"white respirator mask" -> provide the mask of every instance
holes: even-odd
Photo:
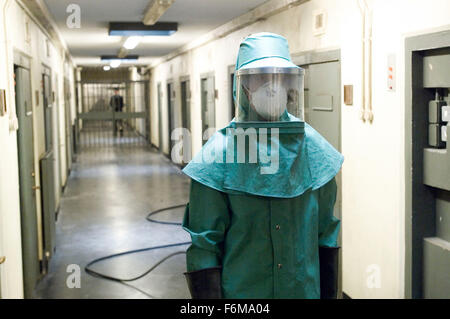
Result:
[[[259,116],[267,120],[276,120],[280,118],[283,113],[286,109],[287,103],[287,90],[281,83],[277,82],[267,82],[262,85],[255,91],[250,94],[250,102],[254,107]]]

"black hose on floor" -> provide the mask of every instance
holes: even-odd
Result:
[[[149,247],[145,248],[127,251],[106,256],[98,258],[90,262],[86,265],[84,269],[87,274],[104,279],[113,281],[118,282],[133,288],[147,296],[151,298],[154,297],[138,288],[126,283],[133,281],[143,278],[156,268],[161,264],[170,258],[177,255],[186,253],[186,251],[180,251],[172,253],[166,256],[160,260],[143,273],[137,276],[129,278],[121,278],[115,277],[101,273],[96,271],[91,268],[96,263],[117,257],[141,252],[160,249],[179,246],[190,244],[192,242],[183,242],[179,243],[165,245]],[[151,218],[151,216],[168,211],[173,209],[180,208],[186,206],[186,204],[182,204],[159,209],[151,212],[146,216],[146,220],[150,222],[169,225],[181,225],[181,223],[160,221]]]
[[[155,220],[151,218],[151,216],[164,212],[168,210],[184,207],[187,205],[185,204],[180,204],[182,205],[178,205],[164,208],[160,209],[154,211],[149,213],[146,217],[146,221],[147,220],[150,222],[163,224],[172,225],[182,225],[182,223],[172,222],[168,222]]]

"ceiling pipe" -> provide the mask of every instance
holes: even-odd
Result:
[[[124,58],[126,55],[127,57],[128,51],[126,48],[122,47],[121,46],[121,50],[120,48],[118,55],[118,58]]]
[[[142,21],[145,25],[152,25],[156,23],[159,19],[169,8],[175,1],[176,0],[151,0],[147,8]]]

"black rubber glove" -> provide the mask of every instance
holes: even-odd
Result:
[[[191,293],[192,299],[222,299],[221,278],[221,267],[213,267],[190,272],[184,273],[186,277],[189,289]]]
[[[319,247],[320,276],[320,287],[321,299],[336,299],[338,290],[338,265],[339,247]]]

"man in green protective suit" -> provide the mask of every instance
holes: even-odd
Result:
[[[325,139],[303,120],[303,84],[304,70],[291,63],[287,41],[284,37],[270,33],[258,33],[248,37],[241,43],[237,59],[233,91],[236,107],[236,116],[230,124],[213,135],[189,164],[182,171],[191,178],[190,198],[185,213],[182,227],[191,235],[192,243],[187,252],[187,270],[185,274],[193,298],[337,298],[338,248],[337,241],[340,222],[333,214],[337,190],[335,178],[343,162],[343,157]]]

